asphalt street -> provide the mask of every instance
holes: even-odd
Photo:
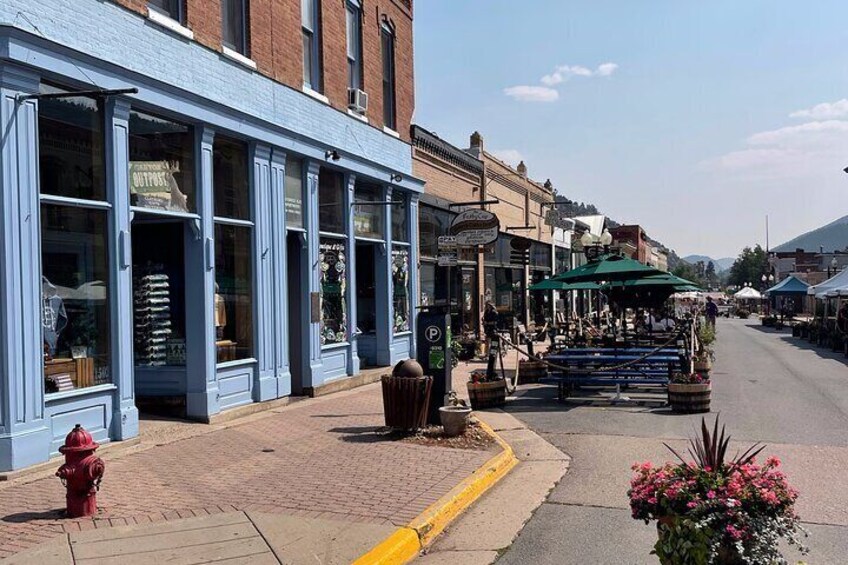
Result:
[[[802,559],[811,564],[848,564],[848,365],[842,356],[813,346],[786,333],[762,328],[757,320],[719,320],[713,376],[712,413],[706,416],[709,422],[719,413],[733,439],[734,448],[744,449],[758,440],[768,445],[763,454],[780,456],[791,483],[801,491],[797,509],[809,530],[811,553],[804,558],[791,548],[785,552],[790,564]],[[614,405],[606,400],[610,394],[586,393],[560,404],[552,387],[536,385],[525,388],[506,410],[572,458],[570,471],[536,512],[510,548],[501,557],[498,564],[657,564],[656,558],[648,554],[656,540],[656,527],[631,519],[626,495],[632,462],[650,460],[656,463],[674,459],[661,443],[683,448],[700,423],[701,415],[675,415],[662,405],[661,396],[627,391],[634,403]]]

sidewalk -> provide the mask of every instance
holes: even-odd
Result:
[[[253,562],[292,562],[292,552],[305,551],[312,563],[347,563],[401,526],[406,525],[490,459],[500,448],[485,450],[457,449],[388,439],[384,433],[381,395],[379,383],[350,391],[298,402],[221,425],[174,424],[158,423],[150,425],[137,449],[106,455],[106,473],[98,499],[101,511],[94,519],[63,519],[64,490],[56,477],[25,477],[0,486],[0,558],[15,556],[10,562],[105,563],[111,555],[122,563],[134,562],[128,555],[138,551],[138,562],[164,560],[163,550],[177,562],[195,563],[240,558]],[[200,535],[190,561],[173,554],[174,545],[197,535],[196,531],[214,532],[214,536]],[[461,384],[465,377],[462,368],[454,374]],[[161,526],[179,520],[178,526]]]

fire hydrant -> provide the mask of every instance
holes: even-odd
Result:
[[[94,515],[97,510],[96,495],[105,470],[105,463],[93,453],[99,446],[92,437],[80,424],[76,424],[74,428],[66,437],[65,443],[59,450],[65,457],[65,462],[56,473],[66,488],[67,516],[72,518],[90,516]]]

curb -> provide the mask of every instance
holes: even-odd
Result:
[[[477,422],[484,431],[496,440],[502,449],[440,499],[425,510],[405,527],[400,528],[376,546],[353,562],[353,565],[395,565],[407,563],[416,557],[422,549],[428,545],[454,520],[465,510],[508,473],[518,462],[511,447],[486,423],[478,419]]]

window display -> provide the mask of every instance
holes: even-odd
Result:
[[[40,193],[66,197],[101,201],[105,199],[104,152],[104,118],[102,101],[84,97],[46,98],[39,101],[39,114],[38,118],[39,140]],[[43,94],[61,93],[66,91],[46,84],[41,84],[39,92]]]
[[[215,309],[216,343],[218,354],[218,362],[224,362],[253,358],[253,288],[251,246],[252,231],[250,227],[216,223],[215,228],[215,246],[216,250],[215,273]]]
[[[346,272],[346,256],[344,243],[339,240],[328,238],[322,238],[319,249],[319,259],[321,267],[320,287],[321,307],[322,318],[320,330],[322,346],[347,341]]]
[[[354,201],[363,204],[353,206],[354,231],[356,236],[378,239],[383,239],[383,216],[386,205],[373,203],[383,201],[382,191],[379,186],[361,184],[357,183],[354,193]]]
[[[41,288],[42,331],[44,346],[45,392],[50,393],[88,387],[111,382],[110,369],[110,324],[109,269],[106,231],[107,211],[79,207],[59,206],[44,203],[41,208],[42,283]]]
[[[250,202],[248,152],[247,144],[243,142],[216,135],[213,144],[213,174],[214,216],[246,220],[250,218]]]
[[[167,353],[167,344],[172,335],[170,307],[170,289],[169,278],[162,265],[151,264],[134,272],[134,339],[135,365],[140,366],[162,366],[168,364]]]
[[[130,190],[131,205],[150,208],[192,213],[196,212],[194,177],[194,136],[192,127],[133,110],[129,118]]]
[[[408,274],[409,276],[409,251],[408,247],[395,247],[392,251],[392,263],[391,267],[392,277],[394,318],[393,321],[393,332],[397,333],[410,331]]]
[[[347,212],[344,206],[344,176],[338,172],[322,168],[319,173],[319,231],[326,232],[344,234],[346,230]]]

